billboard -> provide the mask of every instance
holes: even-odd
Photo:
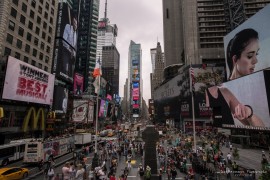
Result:
[[[58,9],[58,18],[56,26],[56,38],[55,43],[54,60],[53,65],[52,72],[56,74],[56,76],[68,82],[73,82],[73,77],[75,65],[77,45],[78,28],[78,14],[73,11],[68,4],[69,3],[63,2],[59,2]]]
[[[55,76],[49,73],[31,65],[21,61],[13,57],[9,56],[8,61],[6,72],[2,98],[5,99],[20,101],[36,103],[41,104],[51,105],[53,101],[54,82]]]
[[[214,86],[207,89],[206,100],[208,105],[213,108],[213,118],[214,122],[213,125],[217,127],[240,127],[244,128],[263,127],[270,128],[269,102],[270,93],[269,89],[270,75],[269,71],[260,71],[225,83],[220,86]]]
[[[98,24],[98,29],[105,29],[106,27],[106,20],[104,21],[99,21]]]
[[[100,103],[99,117],[106,117],[107,116],[108,102],[108,101],[102,99]]]
[[[250,18],[227,35],[224,38],[224,44],[226,60],[226,64],[227,78],[231,80],[270,67],[270,53],[269,49],[270,43],[270,33],[269,35],[270,24],[269,20],[270,14],[270,5],[269,4]]]
[[[139,82],[133,82],[133,88],[139,88]]]
[[[74,100],[73,103],[73,107],[72,120],[75,122],[80,122],[78,123],[84,122],[86,121],[86,117],[88,112],[87,113],[88,109],[88,100]]]
[[[54,97],[54,109],[56,113],[65,113],[67,112],[68,100],[68,90],[65,88],[61,86],[55,86]]]
[[[82,95],[83,90],[83,86],[84,78],[83,76],[77,73],[75,73],[74,78],[74,82],[73,89],[74,95]]]

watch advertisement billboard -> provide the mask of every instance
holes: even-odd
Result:
[[[68,89],[65,88],[61,86],[57,85],[56,87],[55,85],[54,96],[54,101],[53,99],[54,103],[53,102],[54,106],[54,111],[57,113],[61,113],[65,114],[67,112],[68,104]]]
[[[3,91],[2,98],[4,99],[20,101],[36,103],[41,104],[51,105],[53,101],[54,84],[55,76],[43,70],[10,56],[9,55],[7,66],[5,78]]]
[[[270,53],[269,49],[270,45],[270,32],[269,34],[270,24],[269,18],[270,16],[270,5],[268,5],[259,11],[254,15],[248,19],[227,35],[224,38],[224,43],[226,62],[227,79],[230,80],[238,78],[245,75],[251,74],[264,69],[270,67]]]

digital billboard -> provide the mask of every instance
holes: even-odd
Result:
[[[63,2],[59,2],[58,9],[58,18],[56,28],[56,38],[55,43],[54,60],[53,65],[52,72],[56,74],[56,76],[64,80],[69,82],[73,82],[73,77],[75,65],[77,45],[78,28],[78,14],[77,14],[72,10],[68,4],[68,3]]]
[[[55,76],[43,70],[26,63],[17,59],[13,57],[9,56],[7,66],[5,78],[3,91],[2,98],[5,99],[35,103],[51,105],[53,101],[54,83]]]
[[[67,111],[68,105],[68,90],[65,88],[61,86],[57,85],[56,87],[55,85],[54,92],[54,100],[53,98],[54,104],[53,102],[54,106],[54,109],[56,113],[64,113],[64,115]]]
[[[270,15],[270,5],[268,5],[262,9],[246,21],[224,37],[224,44],[226,60],[227,79],[230,80],[238,78],[242,76],[250,74],[266,68],[270,67],[270,53],[269,49],[270,45],[270,33],[269,35],[270,23],[269,19]]]
[[[139,88],[139,82],[133,82],[133,88]]]
[[[74,95],[82,95],[83,90],[83,86],[84,78],[83,76],[77,73],[75,73],[74,78],[74,82],[73,89]]]
[[[77,122],[85,122],[86,120],[87,113],[88,109],[88,100],[74,100],[73,102],[73,106],[72,121]]]
[[[233,80],[224,83],[220,86],[214,86],[207,89],[206,101],[209,106],[213,108],[213,118],[214,122],[213,125],[217,127],[239,127],[248,128],[259,127],[263,127],[270,128],[269,103],[269,97],[270,93],[269,89],[270,75],[269,71],[260,71],[255,73]]]

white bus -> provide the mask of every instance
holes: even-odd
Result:
[[[11,141],[10,143],[2,145],[0,145],[0,165],[5,166],[11,162],[17,160],[22,159],[24,155],[25,147],[25,143],[26,145],[27,140],[17,140],[15,141]]]
[[[43,141],[39,139],[32,141],[26,143],[25,148],[23,163],[25,163],[34,164],[39,162],[42,160],[45,162],[52,158],[63,155],[74,150],[74,136],[68,136],[70,137],[65,137],[57,138],[45,141]]]

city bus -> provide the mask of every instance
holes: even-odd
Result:
[[[74,148],[74,136],[69,136],[67,137],[60,137],[44,141],[42,139],[38,139],[31,141],[27,142],[25,146],[25,150],[24,154],[23,163],[31,164],[35,164],[41,161],[46,162],[51,159],[68,153],[68,152],[72,152]]]
[[[27,139],[23,139],[21,140],[11,141],[10,143],[2,145],[0,145],[0,164],[1,166],[5,166],[9,164],[10,162],[18,160],[23,159],[25,149],[25,145],[27,141]]]

